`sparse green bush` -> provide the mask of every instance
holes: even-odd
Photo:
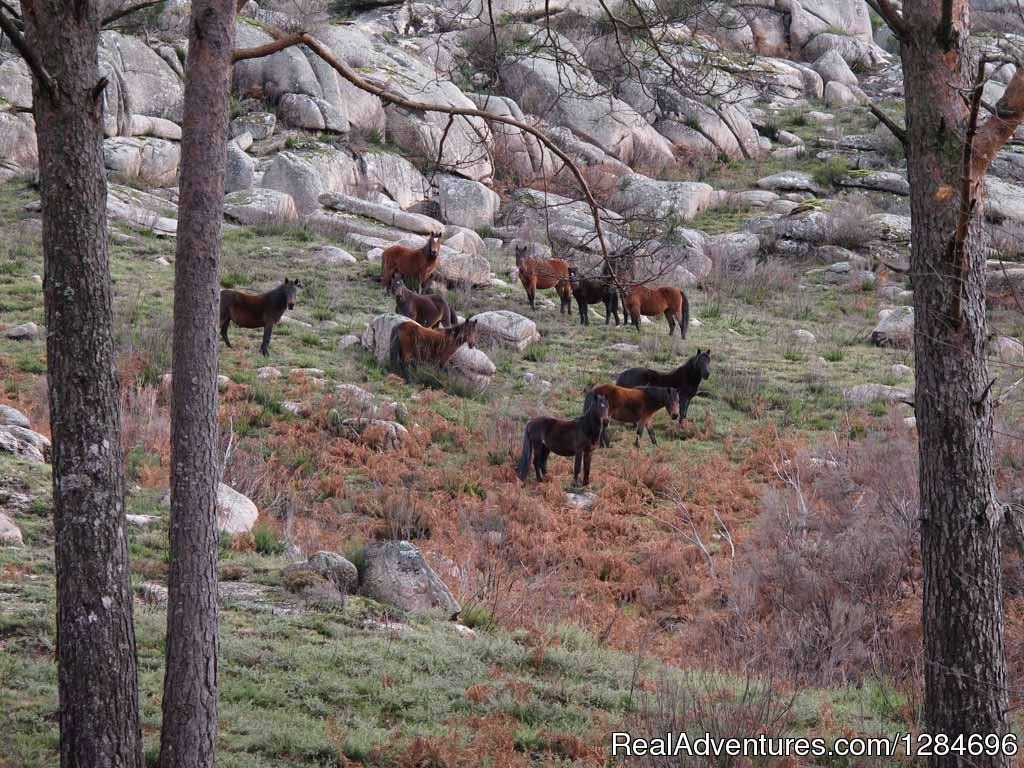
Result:
[[[828,158],[820,163],[812,172],[812,177],[816,183],[824,187],[834,187],[839,180],[847,175],[850,169],[848,162],[845,158],[838,156],[834,156]]]
[[[253,530],[253,542],[255,550],[262,555],[271,556],[282,554],[286,548],[286,544],[274,531],[262,523]]]

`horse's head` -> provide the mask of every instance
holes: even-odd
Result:
[[[529,247],[525,244],[516,242],[514,251],[515,261],[518,266],[526,259],[529,253]]]
[[[592,391],[588,393],[585,414],[603,421],[608,420],[609,405],[608,400],[604,395]]]
[[[680,401],[678,389],[673,387],[666,390],[667,396],[666,408],[670,416],[673,420],[678,420],[680,415]]]
[[[568,274],[570,283],[574,288],[578,286],[579,282],[579,274],[577,266],[568,266]]]
[[[403,298],[405,292],[408,290],[404,284],[401,274],[396,272],[392,278],[389,287],[390,292],[396,296],[396,298]]]
[[[438,233],[431,233],[428,238],[427,247],[428,252],[432,259],[435,260],[439,257],[441,246],[441,235]]]
[[[294,298],[299,288],[301,288],[301,282],[297,279],[293,281],[286,277],[283,286],[287,302],[287,307],[290,311],[294,309]]]
[[[710,349],[702,351],[699,347],[696,354],[692,359],[695,367],[699,372],[701,381],[709,378],[710,374]]]
[[[475,348],[478,333],[476,320],[467,320],[456,328],[455,333],[455,338],[460,344],[464,343],[471,348]]]

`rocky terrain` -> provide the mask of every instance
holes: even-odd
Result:
[[[631,259],[636,279],[685,289],[694,317],[687,340],[670,338],[660,317],[633,330],[561,316],[553,293],[531,311],[515,274],[515,247],[563,258],[596,275],[603,253],[592,210],[565,162],[530,130],[482,118],[405,109],[358,88],[304,47],[235,65],[224,219],[223,286],[264,291],[290,276],[304,287],[275,333],[269,361],[258,356],[259,332],[232,329],[233,349],[221,348],[223,686],[223,765],[337,765],[602,764],[607,732],[622,724],[661,727],[665,692],[716,723],[748,724],[793,695],[779,727],[803,733],[883,733],[915,727],[920,645],[920,560],[917,552],[909,195],[902,148],[869,107],[902,122],[902,77],[891,37],[861,0],[785,0],[701,6],[636,44],[632,68],[602,5],[588,0],[408,3],[361,11],[249,0],[238,15],[237,46],[261,46],[280,29],[308,28],[338,60],[387,93],[444,107],[474,108],[537,129],[577,166],[599,203],[605,248]],[[170,0],[103,33],[106,168],[130,526],[147,748],[156,757],[166,576],[169,339],[187,3]],[[0,765],[51,765],[56,747],[52,545],[37,166],[29,71],[5,41],[0,41],[0,602]],[[622,425],[595,458],[592,488],[570,488],[571,462],[553,458],[551,482],[521,484],[512,473],[526,419],[535,415],[579,416],[585,390],[636,364],[666,370],[710,346],[713,372],[681,425],[656,418],[660,446],[634,449]],[[986,181],[992,371],[997,377],[1001,493],[1013,494],[1023,461],[1020,369],[1024,364],[1024,143],[1009,143]],[[387,374],[394,301],[379,288],[381,251],[396,241],[418,246],[430,232],[443,235],[435,287],[482,328],[479,348],[460,350],[446,371],[422,370],[416,387]],[[978,46],[1017,45],[1015,8],[997,0],[977,0]],[[1019,563],[1008,564],[1010,661],[1019,676],[1024,620]],[[1014,72],[1010,63],[993,69],[985,98],[994,103]]]

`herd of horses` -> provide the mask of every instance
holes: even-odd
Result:
[[[646,368],[630,368],[619,375],[614,384],[597,385],[586,393],[583,415],[573,421],[541,416],[528,421],[516,474],[525,481],[532,463],[538,482],[544,479],[550,454],[575,457],[573,485],[589,485],[592,452],[600,445],[609,446],[608,423],[612,420],[636,426],[635,446],[639,446],[645,428],[653,445],[658,445],[650,426],[654,415],[664,408],[675,421],[685,419],[690,401],[710,374],[710,350],[699,350],[681,366],[665,373]],[[411,318],[394,326],[389,340],[389,366],[411,383],[411,363],[428,362],[443,368],[462,345],[476,346],[477,322],[471,318],[461,322],[442,294],[421,293],[406,286],[407,281],[422,290],[436,270],[441,248],[441,237],[432,233],[419,249],[396,243],[382,252],[381,285],[394,297],[396,313]],[[578,305],[580,325],[589,325],[589,306],[604,304],[606,326],[613,319],[620,326],[619,308],[621,303],[624,321],[631,322],[639,333],[642,316],[665,316],[671,337],[678,326],[681,338],[686,339],[689,322],[689,302],[681,289],[670,287],[623,286],[606,264],[599,276],[585,277],[564,259],[530,257],[527,245],[515,244],[516,269],[532,309],[536,309],[536,291],[553,288],[560,299],[560,313],[569,316],[573,297]],[[264,328],[260,353],[267,357],[273,328],[287,309],[292,309],[301,282],[286,278],[283,283],[262,295],[224,288],[220,295],[220,335],[229,348],[227,332],[232,321],[241,328]]]

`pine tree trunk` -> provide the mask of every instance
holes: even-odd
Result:
[[[940,34],[941,0],[907,0],[903,6],[910,38],[902,46],[907,113],[908,161],[913,229],[911,268],[914,289],[916,390],[915,409],[918,429],[924,585],[923,621],[925,640],[925,731],[934,734],[1006,734],[1008,727],[1000,551],[1001,511],[994,492],[992,412],[986,356],[987,329],[980,205],[972,212],[960,270],[951,246],[960,208],[963,149],[970,113],[959,88],[969,91],[974,70],[966,50],[967,0],[952,2],[952,36]],[[929,758],[930,766],[1008,767],[1008,758],[952,756]]]
[[[109,272],[105,172],[102,153],[101,94],[97,56],[99,8],[88,1],[69,6],[56,0],[27,0],[22,4],[26,38],[57,86],[51,91],[34,80],[34,109],[39,155],[43,225],[44,283],[54,499],[55,555],[58,606],[57,628],[61,766],[142,767],[142,744],[138,713],[136,652],[126,536],[119,400],[113,341],[112,292]]]
[[[235,8],[234,0],[197,0],[192,3],[189,52],[187,57],[174,301],[172,395],[171,558],[161,760],[162,768],[213,768],[217,727],[218,653],[217,559],[218,539],[216,492],[219,479],[217,390],[220,245]]]

